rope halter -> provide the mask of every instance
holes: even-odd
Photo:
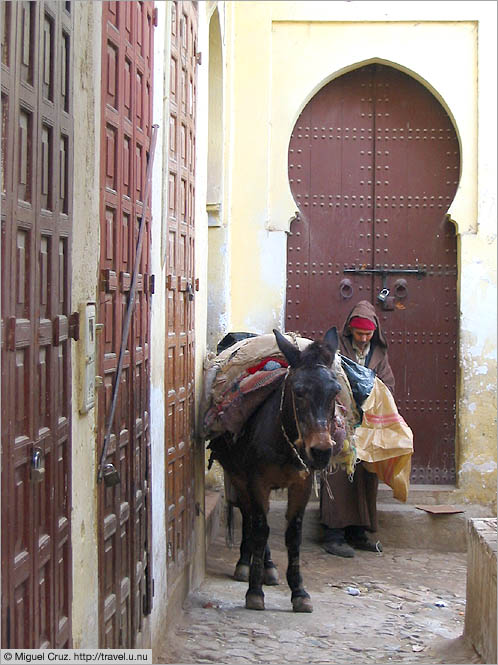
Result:
[[[291,387],[291,392],[293,411],[294,418],[298,436],[298,438],[292,443],[285,430],[282,414],[283,414],[283,405],[287,380],[289,375],[290,367],[288,367],[285,375],[281,394],[279,414],[280,416],[281,430],[287,442],[300,463],[307,473],[310,474],[311,472],[307,465],[302,458],[297,448],[298,445],[302,445],[303,440],[297,417],[297,412],[296,410],[294,393]]]

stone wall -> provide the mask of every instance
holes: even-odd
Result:
[[[481,657],[484,663],[497,663],[497,521],[495,517],[485,519],[469,519],[467,530],[468,553],[467,568],[466,610],[464,634]]]

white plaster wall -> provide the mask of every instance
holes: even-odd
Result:
[[[208,93],[209,77],[209,23],[207,3],[199,3],[198,50],[202,55],[201,64],[197,66],[196,127],[195,200],[195,277],[199,282],[199,290],[195,292],[195,423],[198,422],[200,401],[199,397],[202,389],[204,361],[206,354],[207,332],[208,254],[208,217],[206,208],[208,180],[207,170],[208,158],[208,135],[209,101]],[[204,508],[205,456],[204,443],[195,439],[194,444],[195,502],[201,509],[196,512],[194,542],[194,559],[192,568],[191,583],[192,588],[197,587],[202,581],[205,571],[205,512]]]
[[[156,6],[158,14],[158,22],[154,31],[153,122],[159,125],[152,173],[151,204],[152,219],[151,232],[151,271],[155,276],[155,292],[152,297],[151,316],[151,345],[150,366],[151,370],[150,431],[152,465],[152,545],[154,590],[153,609],[151,617],[151,632],[153,645],[157,635],[163,634],[166,621],[167,595],[166,517],[165,512],[166,485],[165,452],[165,335],[165,296],[166,214],[168,130],[169,126],[167,110],[169,83],[169,68],[167,61],[169,50],[170,20],[169,3],[159,2]]]
[[[497,166],[496,162],[497,130],[496,82],[497,77],[496,24],[496,3],[482,3],[487,5],[487,20],[484,15],[479,23],[478,48],[479,75],[478,98],[478,209],[476,233],[464,231],[460,238],[460,313],[460,351],[461,371],[459,415],[459,458],[458,481],[472,501],[490,492],[496,505],[496,386],[496,320],[496,259],[497,217],[496,196]]]
[[[206,209],[207,197],[207,181],[209,98],[208,86],[209,82],[209,15],[207,3],[199,3],[198,50],[202,55],[202,62],[197,68],[196,129],[195,200],[195,276],[199,281],[199,291],[195,292],[195,371],[196,393],[198,394],[202,383],[203,373],[203,366],[206,352],[208,272],[208,217]],[[195,408],[199,408],[197,399]]]
[[[224,203],[224,158],[226,143],[225,123],[224,123],[226,100],[223,87],[225,77],[224,36],[224,15],[221,4],[216,13],[208,14],[210,33],[209,54],[209,86],[208,161],[207,175],[208,179],[207,203],[218,203],[220,208],[217,216],[213,215],[213,222],[208,229],[207,347],[209,351],[215,352],[217,344],[229,329],[230,291],[229,269],[230,265],[230,227],[227,223],[227,215]]]
[[[100,149],[101,8],[99,3],[75,3],[74,46],[74,172],[73,213],[72,294],[72,311],[77,310],[88,301],[95,301],[97,296],[99,251]],[[98,648],[98,575],[96,453],[96,408],[84,415],[80,413],[83,362],[83,341],[72,342],[72,365],[73,369],[72,400],[72,514],[71,518],[73,566],[73,598],[72,609],[73,643],[74,648]]]

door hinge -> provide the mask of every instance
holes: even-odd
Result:
[[[155,275],[153,274],[152,273],[149,277],[149,291],[151,295],[155,293]]]
[[[6,345],[7,349],[11,351],[15,351],[16,338],[16,317],[15,316],[7,318],[6,324],[7,322],[6,329]]]
[[[66,316],[62,315],[55,315],[53,322],[53,342],[54,346],[58,346],[62,342],[68,339],[69,335],[69,322]]]
[[[101,288],[107,293],[117,290],[118,280],[116,272],[109,269],[103,269],[101,272]]]
[[[195,58],[196,64],[201,65],[202,63],[202,54],[203,53],[199,52],[195,55]]]
[[[158,9],[154,7],[152,17],[152,22],[154,27],[157,27],[158,23]]]
[[[80,316],[78,311],[74,311],[69,317],[69,327],[68,334],[69,338],[74,339],[72,340],[79,341],[79,334]]]

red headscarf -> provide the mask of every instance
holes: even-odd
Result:
[[[368,319],[363,317],[353,317],[349,322],[349,327],[369,331],[375,331],[376,327],[375,323]]]

